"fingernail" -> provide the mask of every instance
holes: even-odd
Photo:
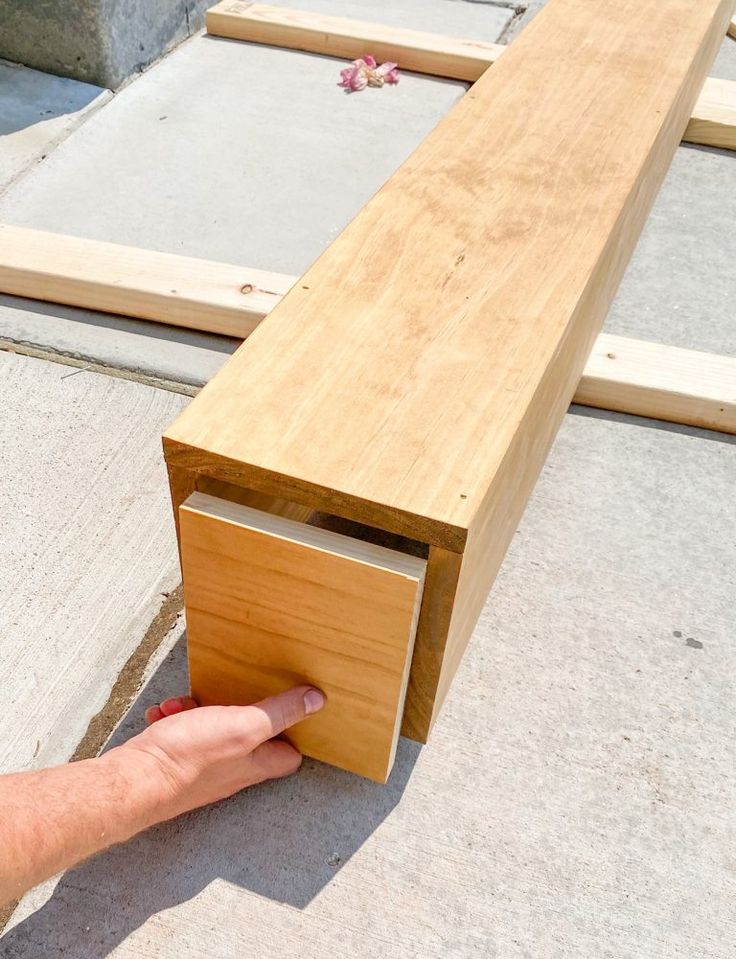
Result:
[[[307,691],[304,695],[304,703],[306,715],[310,715],[320,710],[325,705],[325,698],[322,692],[313,688]]]

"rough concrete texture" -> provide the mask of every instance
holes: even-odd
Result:
[[[99,87],[53,76],[12,64],[0,63],[0,194],[24,171],[40,160],[73,131],[94,110],[106,102],[111,96],[110,92]]]
[[[736,189],[736,155],[731,151],[721,151],[686,144],[679,148],[607,320],[607,331],[687,348],[736,356],[736,334],[733,321],[733,264],[736,260]],[[736,79],[736,44],[726,39],[710,75]]]
[[[178,583],[178,568],[159,435],[187,401],[181,395],[0,351],[3,408],[2,533],[0,540],[0,661],[3,673],[3,734],[0,746],[0,771],[65,761],[74,751],[94,714],[104,705],[117,674],[146,631],[164,597]]]
[[[660,195],[647,223],[606,322],[606,331],[686,348],[736,356],[736,333],[733,320],[733,264],[736,260],[736,156],[732,153],[684,145],[678,150]]]
[[[68,955],[78,959],[254,955],[260,959],[336,955],[386,959],[469,957],[508,959],[724,959],[732,954],[735,878],[732,846],[735,647],[732,640],[736,555],[736,520],[731,493],[736,462],[735,440],[613,416],[569,415],[490,598],[429,746],[402,741],[392,779],[385,788],[310,761],[292,780],[262,787],[153,831],[67,874],[27,897],[0,946],[15,959]],[[184,656],[180,642],[146,689],[117,738],[140,729],[143,707],[185,686]]]
[[[204,21],[204,13],[214,0],[124,0],[36,0],[0,0],[0,56],[51,73],[74,78],[107,87],[117,87],[126,79],[154,61],[164,52],[199,29]]]

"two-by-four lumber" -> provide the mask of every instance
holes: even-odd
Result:
[[[475,81],[506,48],[501,44],[461,39],[358,20],[235,0],[222,0],[206,13],[206,26],[209,34],[231,39],[244,40],[348,59],[357,59],[367,53],[382,61],[398,61],[403,69],[469,81]]]
[[[303,753],[385,783],[394,762],[426,564],[422,559],[195,491],[180,508],[181,550],[187,623],[187,644],[192,693],[200,704],[248,704],[299,684],[318,685],[326,695],[326,707],[317,715],[291,728],[286,735]]]
[[[203,474],[420,540],[431,546],[403,726],[406,735],[426,739],[582,371],[733,12],[733,0],[551,0],[492,68],[486,72],[365,207],[168,430],[164,440],[175,502]]]
[[[736,150],[736,82],[711,77],[706,80],[683,137],[686,142],[724,149]]]
[[[393,60],[406,70],[469,81],[476,81],[507,49],[504,45],[456,38],[345,18],[236,0],[222,0],[207,12],[207,29],[210,34],[232,39],[244,40],[350,59],[371,53],[383,60]],[[736,150],[736,82],[711,78],[706,82],[683,137],[686,142]]]
[[[209,261],[199,260],[0,224],[0,291],[59,302],[86,309],[106,309],[118,314],[177,325],[212,333],[224,333],[243,340],[298,281],[298,276],[271,273]],[[687,350],[615,336],[617,364],[610,363],[611,336],[599,335],[573,402],[728,432],[736,432],[729,368],[735,360]],[[678,397],[676,402],[661,403],[661,374],[667,378],[667,393]],[[635,364],[628,364],[627,357],[636,357]],[[256,280],[269,289],[257,288]]]
[[[608,334],[600,334],[586,365],[573,401],[585,405],[736,434],[736,357],[720,356]]]
[[[0,291],[15,295],[163,322],[179,326],[239,337],[247,336],[290,287],[293,278],[274,273],[192,258],[0,224]]]

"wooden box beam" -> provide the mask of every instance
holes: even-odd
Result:
[[[733,12],[732,0],[598,0],[552,0],[386,184],[171,427],[164,439],[175,507],[207,476],[420,540],[431,546],[403,725],[405,735],[426,739],[562,417],[574,393],[598,332]]]

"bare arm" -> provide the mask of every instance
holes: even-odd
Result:
[[[319,692],[308,687],[299,687],[251,707],[196,707],[191,698],[171,699],[148,711],[147,717],[152,724],[146,731],[100,757],[51,769],[0,776],[0,904],[12,901],[29,888],[105,848],[125,840],[156,823],[226,797],[252,784],[291,774],[300,766],[301,756],[290,744],[272,738],[321,707],[325,701]]]

